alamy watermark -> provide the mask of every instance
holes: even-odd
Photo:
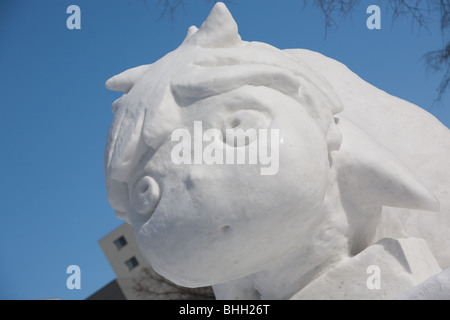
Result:
[[[250,128],[246,130],[239,128],[232,128],[226,129],[224,133],[220,130],[215,128],[210,128],[203,132],[203,125],[202,121],[194,121],[193,137],[189,130],[185,128],[176,129],[171,136],[171,141],[178,142],[173,148],[171,154],[171,159],[174,164],[179,165],[204,165],[242,165],[246,164],[251,165],[260,165],[260,175],[277,175],[279,168],[279,152],[280,134],[278,129],[256,129]]]
[[[372,5],[367,8],[366,13],[371,15],[370,16],[367,20],[366,25],[369,30],[380,30],[381,28],[381,10],[379,6],[375,5]]]
[[[67,267],[66,272],[66,273],[71,275],[66,279],[66,286],[69,290],[73,290],[75,289],[80,290],[81,288],[81,270],[79,266],[77,265],[71,265]]]
[[[381,30],[381,8],[377,5],[371,5],[367,8],[366,13],[370,15],[366,21],[366,25],[369,30]],[[73,29],[80,30],[81,28],[81,10],[79,6],[75,5],[71,5],[66,8],[66,13],[71,15],[66,19],[66,25],[69,30],[75,30]]]
[[[66,12],[66,13],[71,15],[66,19],[66,25],[69,30],[77,29],[77,30],[81,29],[81,10],[79,6],[75,5],[71,5],[67,7]]]
[[[366,273],[371,275],[367,278],[366,285],[369,290],[380,290],[381,288],[381,268],[377,265],[372,265],[367,268]]]

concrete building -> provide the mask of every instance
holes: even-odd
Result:
[[[124,223],[101,239],[98,242],[102,250],[118,278],[128,278],[137,276],[142,268],[146,266],[144,258],[141,254],[137,245],[132,227],[128,224]]]
[[[100,246],[115,273],[117,278],[95,293],[86,299],[89,300],[144,300],[189,299],[213,299],[214,297],[211,287],[194,289],[184,288],[176,285],[158,275],[146,262],[140,251],[136,242],[133,229],[129,224],[125,223],[98,241]]]

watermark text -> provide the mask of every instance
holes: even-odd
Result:
[[[202,164],[211,165],[215,164],[220,165],[233,165],[237,164],[260,165],[260,175],[277,175],[279,168],[279,152],[280,134],[278,129],[261,129],[257,130],[252,128],[245,130],[241,128],[234,128],[226,129],[224,135],[220,129],[211,128],[204,131],[202,121],[194,121],[193,137],[189,130],[185,128],[177,129],[171,133],[171,142],[178,142],[173,148],[171,154],[172,162],[177,165],[204,165]]]

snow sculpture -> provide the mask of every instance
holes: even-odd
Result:
[[[121,91],[125,94],[113,104],[114,119],[109,132],[105,156],[105,170],[108,198],[117,215],[133,225],[141,251],[158,273],[180,285],[190,287],[213,285],[217,298],[237,299],[394,298],[450,265],[449,235],[450,181],[450,134],[448,129],[426,111],[371,86],[338,62],[307,50],[280,50],[264,43],[242,41],[237,26],[224,4],[218,2],[200,29],[192,26],[180,47],[152,64],[136,67],[111,78],[105,83],[108,89]],[[249,158],[255,146],[273,158],[274,170],[264,174],[269,162],[261,161],[264,153],[257,153],[257,161],[231,164],[223,159],[234,151],[245,150]],[[381,273],[381,288],[368,286],[370,267],[375,265]],[[245,138],[231,142],[224,138],[229,130]],[[173,132],[189,132],[194,143]],[[245,135],[251,128],[267,135]]]

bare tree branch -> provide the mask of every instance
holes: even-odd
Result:
[[[176,11],[181,8],[184,12],[185,10],[185,4],[183,0],[158,0],[157,6],[157,9],[161,7],[162,7],[160,18],[161,19],[168,16],[170,21],[173,21],[175,16]]]
[[[402,17],[407,17],[411,18],[412,24],[416,23],[420,28],[424,28],[429,32],[428,26],[431,21],[430,20],[429,16],[431,12],[430,2],[426,1],[418,0],[407,0],[409,1],[401,0],[392,0],[388,2],[390,7],[393,11],[392,18],[393,22]]]
[[[313,3],[314,6],[320,9],[325,18],[325,37],[326,39],[329,30],[338,28],[338,24],[336,21],[334,16],[337,15],[341,18],[345,18],[350,15],[356,5],[357,6],[360,2],[360,0],[338,0],[340,1],[332,0],[314,0]],[[303,0],[304,8],[312,1]]]
[[[436,72],[444,70],[445,72],[438,89],[438,95],[435,102],[441,102],[443,97],[446,93],[450,85],[450,41],[445,48],[437,50],[431,51],[424,55],[425,61],[428,68]]]
[[[424,56],[425,63],[429,69],[438,72],[444,72],[437,93],[437,97],[435,102],[441,102],[450,87],[450,41],[446,40],[446,32],[450,27],[450,0],[392,0],[385,3],[392,11],[392,21],[393,23],[400,18],[410,18],[412,26],[417,25],[419,29],[423,28],[430,33],[430,26],[435,16],[438,15],[440,19],[440,31],[442,35],[442,48],[428,52]],[[329,29],[336,29],[338,26],[336,16],[342,19],[350,15],[356,6],[361,2],[357,0],[313,0],[313,4],[320,9],[324,16],[325,20],[325,38]],[[307,1],[303,0],[306,7]]]
[[[160,15],[159,20],[166,18],[168,18],[172,23],[175,19],[175,15],[180,9],[186,12],[186,4],[191,1],[181,0],[136,0],[138,1],[149,2],[147,1],[156,2],[156,9],[161,11]],[[206,2],[204,3],[218,2],[220,1],[226,3],[232,3],[232,0],[203,0]]]

